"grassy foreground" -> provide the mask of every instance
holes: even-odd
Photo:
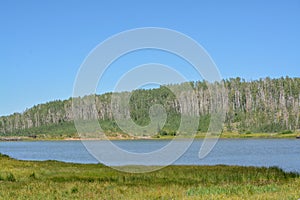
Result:
[[[75,164],[52,161],[37,162],[31,161],[19,161],[0,154],[0,199],[296,199],[300,198],[300,179],[298,174],[294,173],[287,173],[276,167],[266,168],[227,166],[170,166],[158,171],[144,174],[132,174],[117,171],[99,164]]]

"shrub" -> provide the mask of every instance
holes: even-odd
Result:
[[[77,193],[78,192],[78,188],[74,186],[73,188],[72,186],[71,193]]]
[[[0,152],[0,158],[9,158],[9,156],[4,154],[1,154]]]
[[[29,177],[35,179],[36,177],[35,173],[33,171],[33,173],[29,175]]]
[[[11,182],[15,182],[16,180],[13,174],[12,173],[8,173],[6,179],[6,180]]]
[[[282,134],[292,134],[294,132],[290,130],[285,130],[280,133]]]

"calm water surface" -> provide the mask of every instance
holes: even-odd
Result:
[[[278,166],[287,171],[295,171],[300,172],[300,139],[220,139],[216,146],[208,156],[203,159],[199,159],[198,154],[200,148],[203,140],[195,140],[186,153],[173,164],[178,165],[213,165],[220,164],[250,166]],[[22,160],[55,160],[67,162],[82,163],[99,163],[96,159],[91,156],[80,141],[18,141],[16,142],[0,142],[0,153],[6,154],[14,158]],[[128,151],[140,153],[143,152],[149,152],[160,149],[169,143],[171,141],[165,140],[135,140],[133,141],[125,140],[123,141],[113,141],[117,146]],[[100,146],[102,141],[90,141],[93,142],[97,142]],[[150,163],[145,163],[146,166],[154,163]]]

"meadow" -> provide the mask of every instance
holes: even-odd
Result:
[[[276,167],[248,167],[219,165],[215,166],[169,166],[154,172],[140,174],[126,173],[115,170],[100,164],[82,164],[66,163],[55,161],[23,161],[15,160],[4,155],[0,155],[0,199],[300,199],[300,179],[299,174],[291,172],[286,172]]]

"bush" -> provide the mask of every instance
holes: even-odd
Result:
[[[6,176],[6,180],[11,182],[15,182],[16,180],[13,174],[12,173],[8,173],[7,178]]]
[[[0,152],[0,158],[9,158],[9,156],[4,154],[1,154]]]
[[[159,135],[164,136],[168,135],[168,133],[164,130],[160,130],[159,133]]]
[[[280,133],[282,134],[292,134],[294,132],[290,130],[285,130]]]
[[[71,189],[71,193],[77,193],[78,192],[78,188],[76,187],[74,187]]]
[[[35,173],[33,171],[33,173],[29,175],[29,177],[35,179],[36,177]]]

